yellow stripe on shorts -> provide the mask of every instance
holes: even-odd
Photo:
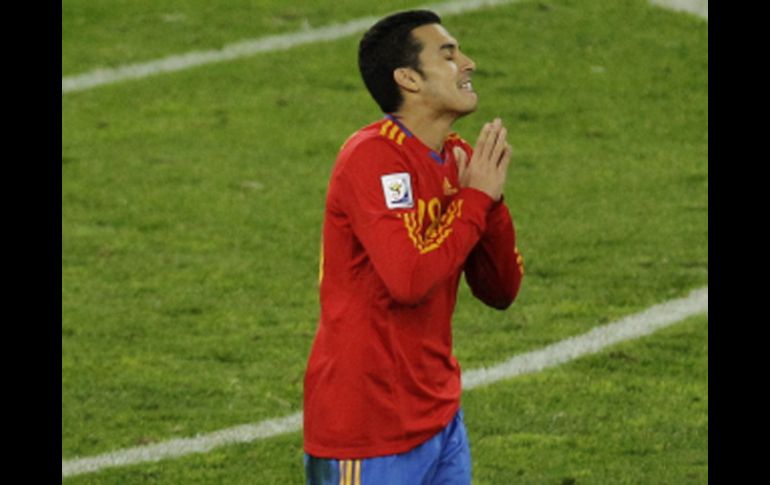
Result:
[[[339,474],[340,476],[339,485],[361,485],[361,469],[362,465],[361,460],[340,460],[338,464],[339,468]]]

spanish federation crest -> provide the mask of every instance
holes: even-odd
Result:
[[[413,208],[413,197],[411,185],[411,179],[409,173],[404,172],[385,175],[381,176],[381,180],[387,206],[389,209],[402,208]]]

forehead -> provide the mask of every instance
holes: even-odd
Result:
[[[442,25],[433,23],[420,26],[412,30],[412,35],[423,44],[423,52],[428,51],[436,51],[446,44],[458,45],[458,41],[448,33],[448,32]]]

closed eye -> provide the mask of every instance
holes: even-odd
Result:
[[[443,44],[440,48],[446,55],[446,60],[454,60],[456,50],[460,47],[456,44],[452,43],[445,43],[447,44]]]

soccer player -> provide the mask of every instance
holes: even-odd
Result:
[[[417,484],[470,484],[471,474],[470,452],[460,404],[461,388],[460,368],[452,352],[451,318],[462,272],[475,297],[501,311],[514,302],[524,273],[515,243],[514,225],[502,195],[512,152],[500,118],[485,124],[473,148],[450,129],[455,120],[476,110],[478,100],[471,81],[475,65],[433,12],[420,10],[396,13],[379,21],[366,32],[359,44],[358,63],[364,82],[385,117],[355,132],[341,147],[329,183],[324,217],[320,290],[321,316],[307,365],[304,386],[304,441],[306,478],[308,484],[382,485]]]

